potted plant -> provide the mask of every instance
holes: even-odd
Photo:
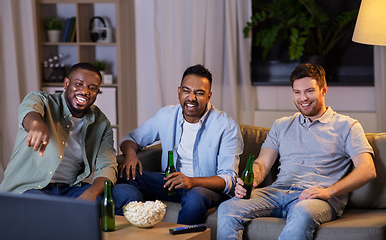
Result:
[[[302,57],[309,56],[318,56],[324,58],[344,35],[355,26],[355,21],[357,16],[358,10],[349,11],[341,13],[335,16],[328,16],[326,12],[313,0],[255,0],[252,5],[259,9],[251,18],[251,20],[244,29],[244,36],[247,37],[252,29],[255,31],[254,40],[254,45],[262,47],[262,56],[265,60],[268,53],[277,42],[284,41],[287,45],[290,60],[298,60]]]
[[[51,42],[59,42],[60,38],[61,31],[63,28],[63,20],[58,17],[51,16],[51,17],[45,20],[44,22],[44,26],[47,31],[48,41]]]

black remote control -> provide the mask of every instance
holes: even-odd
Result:
[[[204,224],[197,224],[193,225],[190,225],[182,227],[174,228],[169,229],[170,234],[174,235],[177,234],[189,233],[193,232],[197,232],[206,230],[207,226]]]

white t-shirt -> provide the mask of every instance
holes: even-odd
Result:
[[[78,118],[72,117],[72,126],[70,130],[64,150],[64,156],[62,161],[55,172],[51,180],[51,182],[65,183],[70,184],[74,183],[81,169],[81,165],[83,162],[82,152],[81,148],[82,140],[81,135],[83,123],[83,118]]]
[[[178,149],[177,150],[177,169],[179,169],[182,173],[188,177],[192,177],[194,176],[193,171],[193,149],[196,137],[197,132],[200,126],[200,122],[194,123],[190,123],[186,121],[184,121],[183,126],[183,130],[181,138]]]

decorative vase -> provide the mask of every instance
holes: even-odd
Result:
[[[47,30],[48,41],[51,42],[59,42],[60,40],[60,38],[61,30]]]

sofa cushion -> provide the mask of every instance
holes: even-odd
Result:
[[[354,209],[346,209],[342,216],[336,220],[331,222],[325,223],[318,227],[314,237],[315,240],[330,240],[339,239],[362,240],[366,239],[377,240],[383,240],[386,235],[386,210],[376,210]]]
[[[164,222],[168,222],[177,223],[178,219],[178,215],[181,208],[181,204],[179,203],[172,202],[168,201],[162,201],[167,205],[166,209],[166,213],[165,216],[163,220]]]
[[[349,194],[349,200],[347,208],[351,208],[386,209],[386,189],[385,185],[386,181],[386,133],[366,133],[366,136],[370,144],[373,148],[375,154],[374,161],[376,169],[377,174],[377,178],[373,180],[364,186],[360,188]]]

